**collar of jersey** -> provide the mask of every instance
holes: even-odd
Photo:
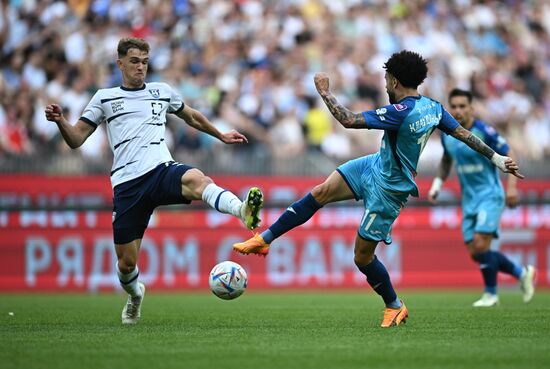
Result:
[[[414,96],[410,95],[408,96],[407,96],[398,101],[398,103],[400,103],[409,98],[415,99],[418,100],[422,97],[422,95]]]
[[[142,87],[136,88],[127,88],[123,86],[120,86],[121,89],[127,91],[135,91],[144,90],[146,88],[146,84],[144,83]]]

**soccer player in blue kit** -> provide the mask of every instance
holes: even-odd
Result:
[[[351,199],[363,200],[365,209],[355,242],[354,261],[359,270],[366,275],[367,283],[383,298],[386,307],[381,327],[397,326],[408,317],[408,310],[393,288],[388,272],[374,253],[380,240],[387,244],[392,243],[391,232],[392,225],[406,202],[409,195],[418,196],[418,189],[414,180],[419,157],[431,133],[437,128],[468,144],[472,148],[488,158],[503,171],[516,173],[518,166],[512,159],[497,154],[469,131],[465,129],[436,101],[420,95],[417,89],[427,76],[427,62],[419,54],[405,50],[393,54],[384,65],[386,86],[390,104],[381,108],[361,113],[355,113],[342,106],[329,90],[329,77],[323,73],[316,74],[314,80],[317,91],[332,114],[347,129],[382,129],[384,133],[379,152],[347,162],[340,166],[321,184],[316,186],[304,197],[290,206],[269,229],[244,242],[232,245],[235,251],[245,254],[267,255],[272,241],[293,228],[306,222],[315,212],[328,203]]]
[[[455,162],[462,193],[462,208],[463,212],[462,229],[463,237],[472,259],[479,264],[485,287],[481,298],[473,303],[473,307],[490,307],[499,304],[497,292],[497,275],[499,271],[513,276],[520,281],[520,286],[523,292],[523,301],[527,303],[533,298],[535,269],[532,265],[521,266],[511,261],[502,252],[490,250],[493,238],[498,238],[500,218],[506,202],[509,207],[515,207],[518,201],[516,177],[509,175],[505,194],[498,172],[494,165],[484,157],[471,149],[463,143],[452,139],[446,135],[441,135],[444,152],[438,171],[428,195],[430,202],[435,203],[443,183],[449,175],[453,162]],[[479,138],[499,154],[513,156],[512,152],[504,138],[497,133],[495,129],[479,119],[474,119],[471,92],[453,88],[449,95],[450,112],[464,128]]]

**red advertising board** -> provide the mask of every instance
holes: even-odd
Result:
[[[242,264],[248,272],[250,288],[350,288],[365,285],[364,276],[357,272],[353,263],[353,247],[358,219],[361,215],[361,209],[329,208],[320,212],[308,223],[273,243],[270,255],[266,258],[238,255],[231,251],[232,243],[249,237],[250,233],[232,221],[222,222],[217,215],[209,215],[210,211],[186,212],[158,212],[142,243],[139,264],[143,280],[153,288],[160,290],[205,288],[207,284],[208,272],[217,262],[230,259]],[[108,213],[71,213],[67,215],[46,213],[36,216],[20,213],[10,213],[11,218],[19,218],[20,225],[0,229],[0,291],[93,291],[117,288],[114,251]],[[482,280],[476,266],[469,258],[462,241],[459,226],[459,213],[448,210],[441,221],[441,212],[433,209],[408,209],[403,212],[403,219],[415,219],[414,225],[401,222],[394,229],[394,243],[388,246],[380,245],[377,251],[379,256],[385,263],[396,285],[406,287],[457,287],[478,286]],[[501,249],[518,262],[535,264],[539,271],[539,286],[550,286],[550,225],[540,223],[538,227],[504,227],[500,241]],[[196,219],[193,227],[178,226],[179,217]],[[336,225],[337,215],[346,210],[349,215],[344,224]],[[501,275],[501,281],[504,285],[514,283],[512,279]],[[40,222],[29,223],[30,218]]]
[[[68,177],[54,176],[24,175],[1,175],[0,180],[0,207],[14,206],[27,207],[60,207],[64,206],[79,207],[89,207],[112,204],[112,191],[108,176],[72,176]],[[217,184],[232,191],[237,194],[244,194],[252,186],[259,186],[263,191],[267,202],[291,202],[301,197],[316,185],[325,180],[321,177],[311,177],[279,176],[275,177],[263,176],[212,176]],[[526,180],[518,181],[518,188],[521,197],[535,203],[543,199],[550,200],[550,180]],[[460,199],[460,189],[459,184],[455,179],[446,181],[442,191],[442,197],[452,199]],[[431,184],[431,179],[420,178],[416,181],[420,191],[420,199],[424,201]]]
[[[274,242],[269,256],[265,258],[238,255],[231,251],[231,244],[251,236],[235,218],[209,210],[189,210],[185,208],[155,211],[142,244],[139,263],[142,280],[155,290],[189,290],[206,288],[209,271],[217,262],[230,259],[242,264],[248,272],[250,289],[281,288],[353,288],[367,286],[363,275],[357,271],[353,263],[353,247],[357,226],[363,212],[361,203],[344,207],[325,207],[307,223]],[[0,291],[87,291],[110,290],[118,288],[111,228],[111,214],[107,211],[0,211]],[[481,285],[481,276],[475,263],[470,260],[463,243],[460,231],[460,207],[406,207],[395,224],[392,245],[380,245],[377,252],[386,265],[396,287],[472,287]],[[94,205],[111,201],[111,191],[108,181],[104,177],[58,178],[17,177],[0,177],[0,201],[3,206]],[[508,209],[503,213],[500,249],[520,263],[530,263],[538,266],[538,286],[550,287],[550,205],[539,204]],[[244,192],[250,184],[263,186],[268,200],[295,200],[319,181],[309,178],[225,178],[216,179],[220,184],[237,192]],[[549,187],[547,182],[537,181],[522,190],[542,198]],[[283,209],[266,209],[263,213],[265,224],[271,224]],[[500,275],[501,285],[514,285],[512,278]],[[430,182],[421,180],[421,188]],[[457,183],[451,182],[448,188],[454,188]]]

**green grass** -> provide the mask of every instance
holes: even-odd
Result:
[[[398,368],[402,369],[417,368],[550,368],[550,291],[539,292],[530,305],[523,305],[519,292],[501,293],[501,306],[489,309],[474,309],[469,306],[480,295],[476,292],[452,292],[400,291],[411,313],[406,325],[390,329],[379,329],[382,312],[381,300],[365,288],[365,292],[318,293],[262,293],[251,290],[235,301],[222,301],[209,294],[148,294],[144,303],[141,323],[132,327],[120,326],[120,313],[125,298],[121,295],[0,295],[0,365],[1,369],[18,368],[79,368],[190,368],[286,369],[291,368]]]

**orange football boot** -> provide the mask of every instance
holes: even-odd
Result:
[[[233,250],[242,254],[255,254],[265,256],[269,253],[269,249],[270,245],[266,243],[263,239],[260,234],[255,234],[253,237],[246,241],[239,243],[235,243],[233,246]]]
[[[386,328],[394,326],[397,326],[403,322],[404,324],[408,315],[408,311],[405,305],[402,300],[400,300],[403,305],[399,308],[395,309],[391,308],[385,308],[384,313],[384,317],[381,326],[382,328]]]

